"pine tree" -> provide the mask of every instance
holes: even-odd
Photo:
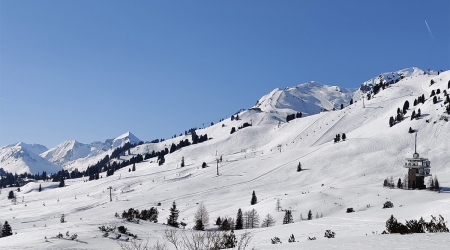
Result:
[[[241,209],[239,208],[236,219],[236,223],[235,228],[236,230],[240,230],[243,229],[243,215]]]
[[[300,161],[297,167],[297,172],[303,171],[302,170]]]
[[[64,178],[62,175],[61,180],[59,184],[59,187],[64,187],[65,185]]]
[[[350,100],[350,105],[354,104],[353,103],[353,99]]]
[[[63,213],[60,219],[60,222],[63,223],[67,222],[65,220],[65,216]]]
[[[136,171],[135,163],[133,163],[132,171]]]
[[[181,167],[184,167],[185,166],[184,157],[183,155],[181,163]]]
[[[14,199],[15,198],[15,194],[14,194],[13,190],[10,190],[9,194],[8,195],[8,199]]]
[[[434,190],[436,191],[440,191],[440,186],[437,176],[435,176],[434,183]]]
[[[178,221],[179,211],[176,207],[176,205],[175,201],[174,201],[171,208],[170,209],[170,214],[168,219],[167,217],[167,224],[173,227],[178,227],[179,225]]]
[[[341,104],[341,110],[345,107],[343,106],[345,105]]]
[[[413,120],[414,119],[416,115],[415,110],[414,110],[411,115],[411,120]]]
[[[346,139],[347,138],[345,133],[343,133],[342,136],[342,140],[345,141]]]
[[[401,177],[400,179],[399,177],[397,184],[397,188],[401,189],[402,187]]]
[[[221,220],[220,216],[219,216],[216,221],[215,225],[221,226],[220,225],[222,224],[222,220]]]
[[[416,117],[417,119],[420,118],[421,114],[421,111],[419,107]]]
[[[261,225],[261,227],[270,227],[276,224],[274,223],[276,222],[273,217],[269,214],[267,214],[267,215],[264,219]]]
[[[257,202],[257,198],[255,194],[255,191],[253,191],[251,201],[251,205],[255,205]]]
[[[12,229],[8,222],[6,220],[3,226],[2,231],[1,233],[3,238],[4,237],[11,236],[12,234]]]
[[[285,215],[283,219],[283,224],[289,224],[295,222],[293,221],[293,217],[291,211],[292,210],[285,210]]]
[[[42,190],[41,185],[40,183],[38,191],[41,192]]]
[[[309,210],[308,215],[308,220],[312,220],[313,216],[311,210]]]
[[[394,119],[391,115],[389,122],[390,127],[392,127],[393,126],[395,122],[394,123]]]
[[[203,231],[205,229],[201,219],[197,219],[199,220],[196,220],[196,223],[194,227],[195,230],[199,230]]]

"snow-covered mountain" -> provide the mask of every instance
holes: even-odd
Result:
[[[27,172],[30,173],[42,173],[43,171],[47,171],[47,173],[53,173],[61,170],[62,168],[57,165],[47,161],[39,156],[39,154],[47,150],[45,146],[37,144],[28,144],[20,142],[16,144],[5,146],[0,149],[0,167],[6,171],[11,173],[15,173],[19,174]]]
[[[377,82],[376,77],[366,82],[367,90],[355,89],[353,105],[344,104],[344,108],[312,114],[286,122],[278,122],[286,112],[303,111],[291,104],[267,103],[267,109],[255,107],[239,113],[239,119],[227,119],[198,131],[198,135],[207,134],[210,139],[201,143],[181,148],[165,156],[165,163],[161,166],[152,158],[135,164],[135,171],[130,171],[128,167],[117,169],[111,177],[102,172],[98,180],[87,181],[88,177],[66,180],[66,188],[57,188],[57,183],[48,182],[30,183],[23,187],[17,205],[11,205],[6,196],[12,187],[0,193],[0,214],[10,222],[15,235],[0,239],[0,246],[10,249],[21,249],[25,246],[40,249],[53,248],[118,249],[117,243],[132,244],[112,233],[107,238],[98,228],[103,225],[124,226],[151,246],[164,240],[165,231],[168,227],[164,224],[174,200],[179,210],[178,220],[188,224],[187,229],[195,225],[195,216],[199,203],[203,202],[209,213],[209,229],[215,230],[214,219],[228,217],[234,219],[239,208],[244,213],[253,209],[257,212],[261,222],[269,213],[276,221],[274,227],[252,228],[234,231],[237,237],[247,231],[254,236],[247,249],[371,249],[388,249],[394,247],[425,249],[432,245],[434,249],[447,249],[450,242],[447,234],[432,233],[408,235],[381,235],[387,219],[392,215],[400,222],[422,217],[429,222],[432,216],[442,215],[447,221],[450,216],[450,123],[446,108],[444,90],[449,93],[450,71],[429,73],[413,69],[410,73],[362,103],[357,96],[361,91],[366,96]],[[382,188],[384,178],[402,181],[409,169],[405,168],[405,158],[410,158],[414,152],[414,135],[408,132],[409,128],[418,131],[417,153],[431,161],[431,175],[439,177],[442,189],[440,193],[427,190],[409,190]],[[129,155],[123,155],[114,162],[127,160],[135,155],[164,149],[185,139],[192,140],[189,134],[157,143],[146,143],[132,148]],[[159,212],[158,224],[142,220],[138,224],[113,215],[132,208],[142,210],[156,207]],[[391,127],[388,121],[407,100],[410,104],[403,119]],[[65,231],[78,234],[77,240],[58,239],[54,236]],[[285,210],[291,210],[293,223],[283,224]],[[334,143],[335,135],[344,133],[348,136],[346,140]],[[334,240],[323,237],[326,229],[336,233]],[[178,233],[190,235],[199,231],[176,229]],[[253,190],[258,198],[256,205],[249,204]],[[385,201],[391,201],[395,207],[387,209],[382,208]],[[413,104],[416,98],[425,95],[425,103]],[[270,244],[273,237],[279,237],[283,244]],[[429,93],[439,90],[435,102]],[[65,215],[67,222],[61,225],[61,214]],[[313,216],[312,220],[305,220],[310,210]],[[295,242],[287,243],[290,236],[295,235]],[[281,203],[282,210],[276,210],[277,200]],[[238,128],[234,134],[229,133],[232,127]],[[421,109],[420,117],[411,117]],[[253,125],[239,129],[246,122]],[[297,172],[299,162],[304,170]],[[347,208],[353,208],[355,212],[347,213]],[[91,161],[95,158],[78,158]],[[183,158],[185,166],[179,167]],[[393,73],[385,73],[386,79]],[[168,249],[176,249],[168,243]],[[219,155],[224,161],[217,162]],[[202,168],[203,163],[211,167]],[[37,191],[41,184],[43,191]],[[338,98],[334,103],[340,105]],[[309,241],[308,237],[317,239]]]
[[[42,145],[36,144],[30,144],[20,143],[3,147],[0,150],[0,168],[3,168],[6,172],[21,173],[27,172],[36,173],[44,171],[48,173],[56,172],[62,169],[66,169],[70,171],[76,168],[85,169],[88,165],[96,162],[101,159],[112,150],[123,145],[128,142],[137,145],[140,141],[136,136],[129,132],[127,132],[113,139],[107,139],[104,143],[100,142],[94,142],[90,144],[85,144],[72,140],[65,141],[53,148],[49,149]]]
[[[347,89],[336,86],[329,86],[316,82],[313,81],[301,84],[294,87],[288,87],[284,89],[275,89],[268,94],[262,97],[253,108],[258,108],[266,112],[277,110],[279,112],[283,110],[287,112],[300,111],[306,115],[316,114],[324,110],[331,110],[334,108],[339,108],[341,104],[347,105],[354,96],[355,89]]]

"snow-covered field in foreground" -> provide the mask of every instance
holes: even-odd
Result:
[[[0,195],[0,221],[9,221],[15,235],[0,239],[0,249],[120,249],[117,241],[111,237],[104,239],[98,227],[102,225],[123,225],[143,240],[149,240],[150,245],[162,240],[170,206],[175,200],[180,213],[179,221],[188,223],[187,228],[192,228],[198,203],[204,202],[210,217],[209,228],[213,229],[217,216],[235,218],[239,208],[245,211],[255,208],[262,220],[269,213],[277,220],[275,227],[246,230],[254,234],[251,246],[262,249],[448,249],[450,234],[379,235],[385,228],[385,223],[391,214],[401,222],[422,217],[427,221],[440,214],[448,220],[450,216],[450,175],[450,123],[439,119],[443,113],[442,101],[434,105],[428,96],[432,89],[446,89],[450,76],[448,71],[437,76],[414,75],[395,84],[365,103],[365,109],[360,101],[342,110],[327,112],[294,120],[279,127],[277,121],[270,122],[268,113],[244,110],[239,121],[226,120],[213,126],[197,131],[199,135],[207,133],[211,140],[184,148],[166,156],[166,163],[161,167],[152,159],[136,164],[136,172],[128,172],[128,168],[121,169],[111,176],[88,182],[83,179],[66,180],[66,188],[57,188],[58,183],[28,183],[17,193],[18,203],[14,206],[6,197],[10,189],[3,189]],[[393,176],[395,182],[408,172],[403,168],[404,158],[413,156],[414,137],[407,132],[409,127],[418,130],[418,152],[432,161],[432,175],[436,173],[445,192],[439,193],[429,191],[389,189],[381,188],[384,178]],[[138,225],[113,216],[129,208],[148,209],[159,202],[159,224],[142,221]],[[182,136],[162,143],[141,145],[131,150],[132,154],[162,149],[189,137]],[[407,99],[411,104],[405,120],[389,129],[388,120]],[[283,208],[292,210],[295,223],[282,225],[284,212],[276,212],[275,205],[279,197]],[[78,233],[77,241],[53,238],[60,232],[64,233]],[[230,129],[251,121],[259,126],[248,127],[230,135]],[[331,142],[337,133],[346,133],[348,140],[338,143]],[[412,105],[415,98],[423,93],[428,99],[424,104]],[[409,115],[419,107],[423,118],[411,121]],[[216,175],[216,153],[223,156],[223,162],[219,166],[220,177]],[[336,232],[336,239],[323,238],[326,229]],[[253,189],[259,202],[251,207],[250,200]],[[382,209],[383,203],[388,200],[394,202],[394,208]],[[283,243],[273,246],[269,239],[278,236]],[[301,220],[311,209],[314,216],[313,220]],[[286,242],[292,233],[298,242],[292,243]],[[179,167],[183,155],[187,165],[183,168]],[[305,171],[295,171],[300,161]],[[109,189],[111,185],[113,201],[109,203]],[[356,213],[346,213],[347,207],[353,207]],[[61,214],[66,216],[67,223],[60,223]],[[206,162],[210,167],[201,169],[202,162]],[[435,79],[437,83],[429,87],[430,79]],[[308,241],[306,237],[317,237],[316,241]],[[316,213],[323,214],[322,218],[315,219]],[[38,193],[39,184],[44,190]],[[236,231],[237,235],[245,231]]]

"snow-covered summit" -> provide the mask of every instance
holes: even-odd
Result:
[[[21,174],[26,172],[30,173],[42,173],[42,171],[46,171],[48,173],[53,173],[61,170],[62,168],[59,166],[49,162],[39,156],[38,154],[48,149],[45,146],[37,144],[28,144],[20,142],[19,143],[2,147],[0,150],[0,167],[8,172]]]
[[[339,108],[341,104],[347,105],[353,97],[354,89],[341,88],[337,86],[331,86],[322,84],[314,81],[303,83],[293,87],[289,87],[282,89],[277,88],[273,90],[268,94],[259,99],[257,103],[253,108],[258,108],[265,112],[269,112],[275,109],[281,110],[286,109],[292,112],[296,111],[304,113],[306,115],[316,114],[323,110],[331,110],[334,108]]]

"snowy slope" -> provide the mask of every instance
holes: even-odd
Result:
[[[435,249],[447,249],[450,242],[449,234],[380,235],[389,216],[393,215],[400,221],[423,218],[428,221],[432,215],[441,215],[448,220],[450,216],[450,124],[443,119],[444,113],[443,100],[435,104],[429,97],[431,90],[449,90],[450,70],[437,75],[429,74],[412,74],[391,85],[363,104],[360,100],[340,110],[319,113],[279,124],[274,117],[277,109],[269,111],[247,110],[239,114],[240,120],[227,119],[217,124],[197,131],[197,135],[208,134],[210,140],[183,148],[167,155],[165,164],[159,167],[153,158],[135,165],[136,171],[128,172],[128,168],[119,169],[113,176],[107,177],[104,172],[99,180],[86,182],[82,179],[66,180],[67,187],[57,188],[57,183],[28,183],[18,195],[24,199],[14,206],[6,198],[9,188],[0,194],[0,208],[1,220],[8,220],[17,235],[0,239],[0,246],[10,249],[37,248],[120,249],[114,237],[104,238],[97,227],[103,225],[123,225],[144,240],[149,240],[151,245],[162,239],[171,203],[176,201],[180,214],[179,220],[188,223],[187,228],[192,228],[198,202],[204,202],[209,213],[211,230],[215,228],[213,221],[219,216],[235,217],[240,207],[244,212],[254,208],[262,218],[270,213],[277,221],[274,227],[249,229],[254,235],[251,245],[259,249],[385,249],[389,248],[420,249],[431,246]],[[414,136],[408,133],[409,126],[418,131],[418,152],[432,161],[431,173],[438,176],[444,192],[438,193],[425,190],[382,189],[383,179],[391,176],[396,180],[405,176],[404,158],[411,157],[414,150]],[[147,209],[159,203],[163,203],[159,208],[159,224],[142,221],[138,224],[127,222],[113,215],[130,208]],[[143,144],[131,150],[132,155],[161,150],[191,136],[182,136],[159,143]],[[398,107],[402,108],[406,99],[411,104],[405,119],[391,128],[388,123],[389,117],[395,115]],[[275,210],[276,199],[280,199],[282,207],[292,211],[295,223],[282,225],[284,212]],[[67,231],[78,234],[78,241],[50,238]],[[324,216],[310,221],[302,220],[310,210]],[[413,107],[413,100],[423,93],[427,98],[426,102]],[[337,133],[346,133],[348,140],[337,143],[332,142]],[[240,127],[245,121],[254,125],[230,134],[231,127]],[[420,108],[422,115],[418,120],[410,120],[411,112]],[[324,232],[329,229],[336,232],[336,239],[325,239]],[[258,204],[250,206],[251,192],[256,191]],[[394,209],[381,209],[386,200],[394,202]],[[272,245],[269,240],[277,235],[284,244]],[[220,176],[216,175],[216,159],[221,155],[224,161],[218,165]],[[292,233],[299,242],[286,243]],[[68,222],[63,224],[58,220],[64,212]],[[305,170],[300,173],[295,170],[300,161]],[[347,207],[353,207],[357,212],[346,214]],[[184,168],[179,168],[182,156],[187,164]],[[109,203],[109,189],[111,185],[113,201]],[[317,241],[307,241],[307,237],[316,237]],[[204,161],[211,167],[200,168]],[[40,184],[43,188],[42,192],[37,191]],[[431,79],[437,82],[430,86]],[[125,155],[121,160],[131,157]],[[190,234],[190,230],[181,230]]]
[[[48,173],[54,173],[62,169],[60,166],[53,164],[40,157],[39,154],[47,150],[45,146],[37,144],[26,144],[21,142],[13,145],[5,146],[0,149],[0,167],[6,171],[12,173],[17,173],[19,174],[27,172],[38,173],[42,173],[44,170]]]

